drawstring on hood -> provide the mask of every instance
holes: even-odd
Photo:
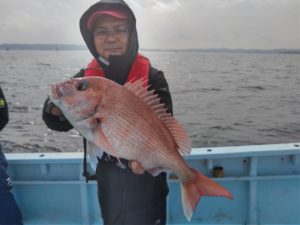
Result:
[[[132,11],[128,6],[123,0],[101,0],[90,7],[82,16],[80,20],[80,30],[84,40],[87,46],[91,53],[97,61],[104,69],[106,73],[106,77],[118,83],[123,84],[125,83],[128,73],[134,60],[137,55],[138,50],[139,46],[138,43],[138,39],[136,27],[136,19]],[[99,54],[98,54],[94,44],[94,39],[92,30],[90,30],[88,26],[88,22],[90,18],[95,12],[104,11],[110,11],[110,10],[123,12],[128,15],[129,30],[130,30],[128,46],[127,51],[124,55],[114,55],[110,56],[109,61],[109,66],[105,65],[102,61],[99,60]]]

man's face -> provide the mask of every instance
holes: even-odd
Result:
[[[122,55],[126,53],[128,47],[129,37],[129,33],[128,24],[127,20],[123,20],[110,16],[106,15],[102,15],[101,17],[96,20],[93,31],[95,48],[100,56],[108,60],[110,55]]]

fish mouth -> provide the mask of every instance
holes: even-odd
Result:
[[[51,85],[52,96],[54,99],[58,99],[63,96],[63,93],[60,87],[60,85],[54,84],[55,85]]]

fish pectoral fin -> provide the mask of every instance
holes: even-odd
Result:
[[[98,122],[103,120],[99,119],[96,119],[97,122],[96,123],[94,135],[95,144],[101,149],[110,155],[111,155],[117,158],[119,164],[122,165],[123,165],[118,156],[117,152],[111,144],[103,131],[101,127],[101,123]]]
[[[162,172],[163,172],[163,169],[161,168],[154,168],[146,170],[153,176],[157,176],[158,175]]]
[[[100,148],[90,141],[87,141],[87,150],[88,156],[91,166],[94,171],[96,171],[97,164],[98,162],[98,158],[101,158],[103,153],[103,152]]]

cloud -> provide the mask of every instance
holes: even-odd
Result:
[[[157,0],[153,2],[155,3],[153,7],[152,6],[152,10],[153,10],[159,13],[170,12],[175,11],[180,8],[181,5],[179,1],[178,0],[170,1],[172,0],[166,1],[161,1]]]
[[[142,23],[149,26],[140,26],[142,36],[141,40],[149,39],[143,43],[149,43],[149,48],[156,46],[171,48],[193,48],[218,47],[241,48],[279,48],[283,47],[292,48],[300,48],[300,39],[299,35],[300,31],[300,11],[300,1],[296,0],[216,0],[185,0],[180,7],[173,11],[165,12],[163,16],[158,12],[154,16],[152,11],[152,19],[157,20],[155,24],[151,22],[151,16],[147,17],[147,12],[141,17]],[[150,39],[154,40],[152,46]],[[146,30],[150,27],[150,32]]]
[[[133,11],[140,11],[154,13],[166,13],[178,10],[181,6],[181,2],[178,0],[142,0],[144,1],[137,0],[133,0],[128,2],[130,6],[133,6],[133,9],[138,9]]]
[[[0,28],[1,34],[0,42],[31,43],[55,43],[59,42],[64,43],[77,42],[81,41],[78,25],[80,17],[84,10],[88,8],[94,1],[88,0],[82,1],[78,0],[52,1],[26,0],[26,4],[22,4],[17,0],[12,0],[8,2],[6,1],[0,1]]]
[[[126,0],[136,15],[140,46],[146,48],[206,48],[217,47],[240,48],[300,48],[300,0],[295,0]],[[56,0],[47,1],[35,0],[26,0],[26,4],[20,4],[20,0],[12,0],[8,1],[0,1],[0,43],[6,42],[29,43],[57,43],[84,44],[79,29],[79,20],[82,13],[97,0],[66,0],[62,1]]]

